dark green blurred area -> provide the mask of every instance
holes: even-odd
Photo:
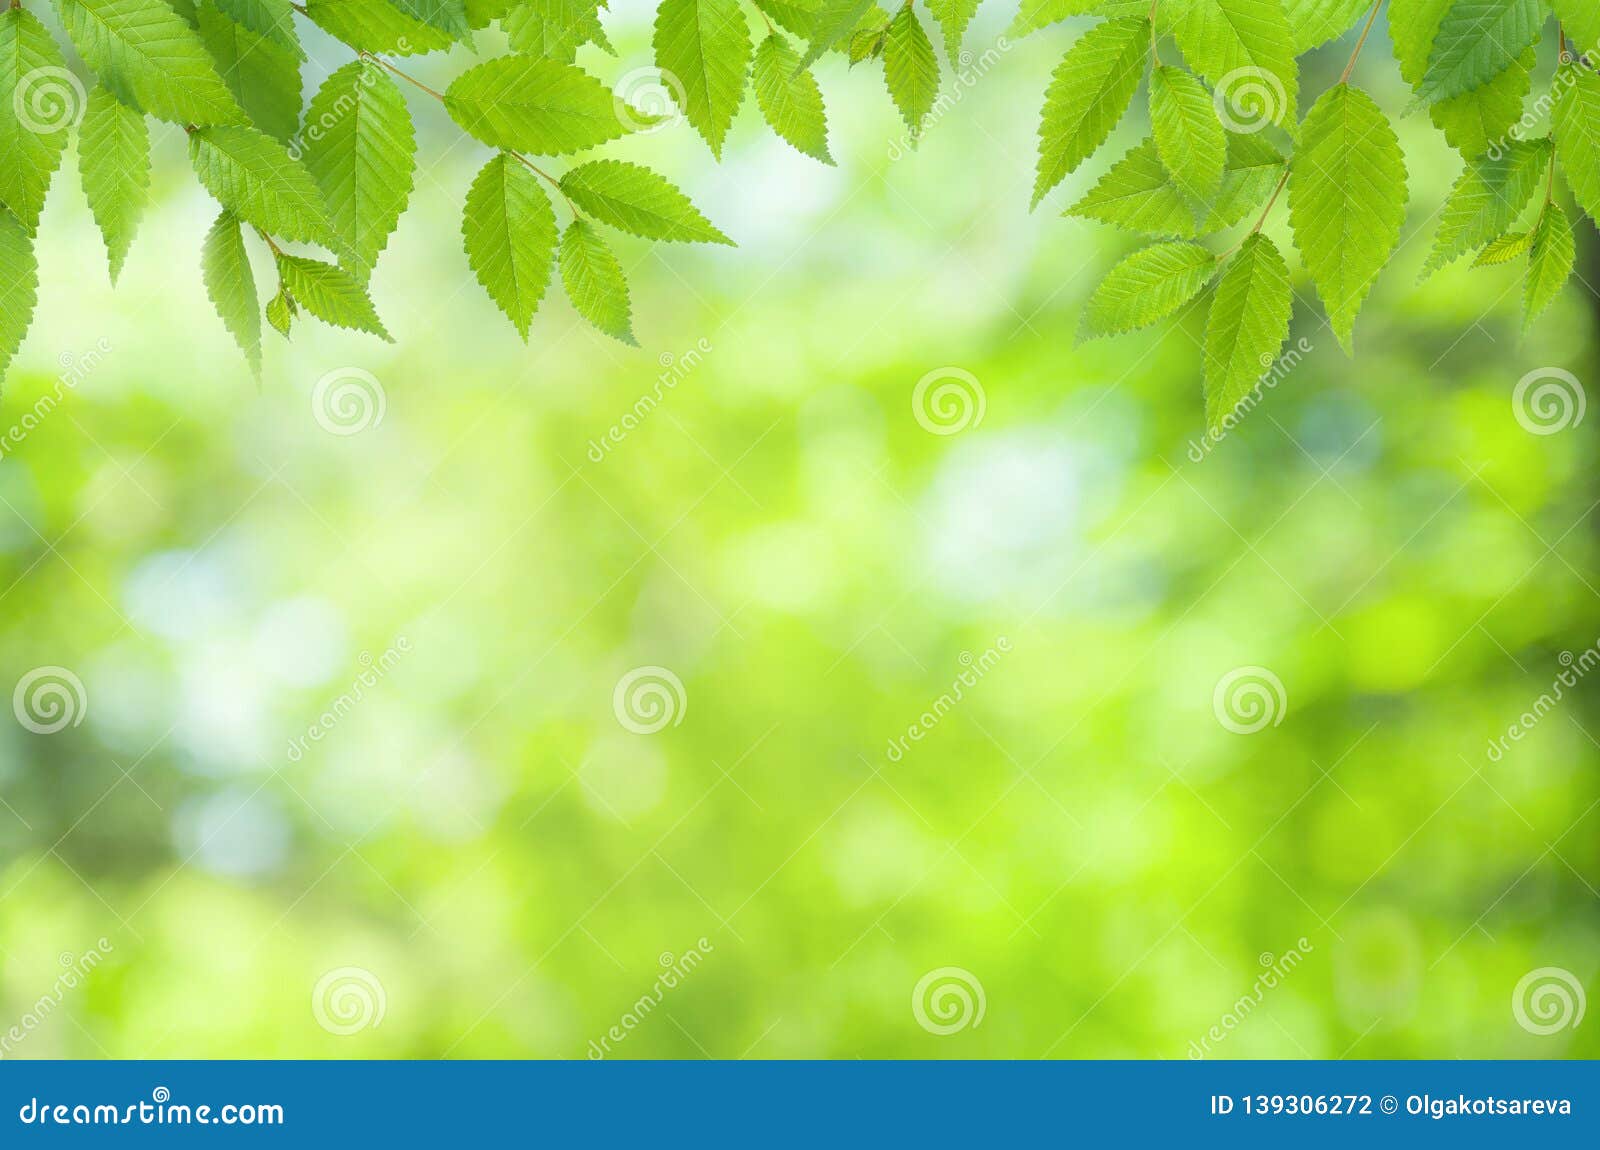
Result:
[[[374,283],[394,347],[307,325],[270,347],[258,390],[204,300],[196,263],[211,210],[170,131],[157,147],[159,199],[114,294],[73,172],[57,180],[43,227],[40,315],[4,391],[6,427],[52,389],[63,364],[106,342],[85,378],[0,464],[0,649],[10,685],[39,665],[72,668],[88,698],[81,724],[47,736],[0,723],[0,1033],[50,990],[68,958],[108,940],[111,954],[8,1057],[582,1057],[702,937],[707,955],[613,1051],[623,1057],[1183,1057],[1278,957],[1307,939],[1307,956],[1213,1052],[1216,1057],[1553,1057],[1600,1053],[1600,1018],[1545,1036],[1517,1025],[1512,991],[1530,970],[1558,966],[1600,991],[1600,713],[1587,680],[1496,762],[1486,751],[1600,635],[1595,512],[1598,417],[1540,436],[1514,417],[1513,387],[1536,368],[1595,379],[1595,233],[1582,226],[1583,280],[1519,343],[1517,271],[1459,267],[1415,284],[1457,161],[1421,114],[1398,120],[1413,181],[1405,242],[1343,356],[1302,278],[1293,334],[1311,349],[1249,418],[1199,463],[1202,311],[1141,335],[1074,347],[1078,309],[1129,240],[1058,213],[1145,130],[1132,116],[1097,163],[1028,214],[1036,111],[1049,69],[1076,31],[1063,25],[1014,45],[908,156],[878,75],[825,64],[836,171],[787,151],[746,107],[720,167],[685,124],[607,150],[669,171],[741,248],[713,251],[619,243],[633,283],[638,351],[587,330],[552,290],[526,347],[482,295],[460,254],[459,201],[487,153],[415,101],[426,171]],[[618,679],[639,666],[669,667],[685,687],[681,722],[651,735],[626,730],[612,709]],[[383,422],[345,438],[312,417],[315,381],[345,367],[372,372],[385,393]],[[369,971],[385,990],[383,1022],[346,1037],[317,1024],[313,987],[341,966]],[[927,972],[954,965],[982,983],[983,1022],[943,1037],[918,1025],[912,990]],[[1246,736],[1218,723],[1212,692],[1236,667],[1268,667],[1284,687],[1282,722]],[[946,367],[972,373],[986,400],[982,421],[954,435],[931,435],[911,409],[917,381]],[[1002,637],[1009,649],[921,741],[893,760],[886,749]],[[648,13],[629,5],[606,22],[623,58],[582,58],[606,80],[647,61]],[[397,643],[408,649],[321,740],[296,757],[290,744]],[[1373,40],[1359,76],[1395,112],[1408,102],[1384,42]],[[682,380],[596,463],[589,448],[676,368]],[[324,39],[313,46],[308,89],[346,57]],[[1349,41],[1317,56],[1308,92],[1335,78]],[[994,43],[1010,13],[990,13],[968,35],[976,52]],[[462,60],[417,62],[419,76],[448,78]],[[1282,207],[1268,228],[1288,248]]]

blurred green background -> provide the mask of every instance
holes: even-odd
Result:
[[[460,248],[460,200],[488,153],[415,98],[424,171],[374,282],[395,346],[303,322],[254,384],[200,288],[198,245],[214,213],[171,130],[157,144],[157,199],[115,292],[71,162],[54,186],[39,241],[44,276],[38,318],[5,388],[1,424],[13,426],[77,356],[106,349],[64,401],[0,462],[0,648],[9,687],[36,666],[68,667],[85,687],[81,723],[50,735],[0,723],[0,1030],[58,997],[7,1057],[582,1057],[646,995],[661,999],[610,1051],[620,1057],[1182,1057],[1303,937],[1305,959],[1212,1049],[1213,1057],[1547,1057],[1600,1052],[1600,1018],[1544,1036],[1517,1025],[1512,991],[1530,970],[1557,966],[1600,991],[1600,708],[1587,681],[1496,762],[1485,751],[1600,634],[1595,416],[1554,435],[1533,435],[1513,416],[1512,388],[1538,367],[1595,379],[1594,296],[1580,284],[1519,344],[1517,271],[1456,269],[1415,284],[1456,160],[1423,115],[1398,120],[1413,184],[1405,242],[1343,357],[1302,279],[1294,333],[1312,348],[1241,427],[1199,463],[1202,312],[1135,336],[1078,347],[1072,338],[1086,293],[1132,241],[1058,213],[1146,130],[1137,111],[1093,164],[1028,213],[1037,111],[1049,71],[1079,29],[1068,23],[1008,46],[910,155],[875,66],[822,65],[837,169],[821,168],[773,138],[748,102],[720,166],[685,123],[606,150],[667,171],[740,247],[713,251],[618,240],[633,283],[637,351],[588,330],[552,288],[526,347],[475,284]],[[315,382],[346,367],[372,372],[385,397],[381,424],[332,436],[313,417]],[[613,691],[633,667],[667,667],[684,685],[677,725],[640,735],[618,721]],[[1213,711],[1217,682],[1237,667],[1267,667],[1284,687],[1280,723],[1239,735]],[[917,381],[955,367],[978,381],[984,415],[956,435],[930,434],[912,412]],[[947,966],[983,988],[982,1023],[933,1034],[912,1006],[919,979]],[[604,20],[621,55],[579,57],[608,82],[649,61],[649,8],[626,2]],[[328,1028],[325,976],[347,967],[382,989],[383,1014]],[[1009,648],[903,756],[888,747],[1002,637]],[[396,644],[407,649],[303,755],[290,746]],[[1358,75],[1392,111],[1408,103],[1380,27]],[[671,361],[682,380],[597,463],[589,448],[656,386]],[[308,27],[307,93],[349,55]],[[975,54],[995,46],[1012,12],[984,10],[967,36]],[[1349,37],[1309,60],[1308,93],[1334,80]],[[104,937],[107,959],[59,995],[61,971]],[[462,51],[410,67],[441,83],[473,59]],[[692,949],[703,961],[658,997],[659,975]],[[1289,244],[1281,204],[1268,229]]]

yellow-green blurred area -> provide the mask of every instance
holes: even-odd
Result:
[[[1599,1051],[1600,1017],[1544,1035],[1518,1024],[1512,995],[1528,972],[1556,966],[1596,993],[1600,959],[1600,708],[1585,678],[1495,758],[1488,749],[1600,639],[1595,504],[1600,417],[1535,435],[1512,407],[1517,381],[1547,367],[1596,383],[1594,266],[1520,343],[1517,267],[1417,276],[1458,161],[1403,89],[1379,27],[1356,75],[1396,117],[1412,179],[1405,240],[1343,355],[1299,272],[1294,337],[1310,348],[1247,418],[1200,460],[1202,307],[1149,332],[1077,347],[1074,335],[1087,292],[1135,240],[1059,214],[1147,130],[1137,109],[1098,158],[1028,213],[1042,89],[1079,21],[997,47],[1011,11],[981,12],[967,44],[997,54],[948,107],[913,153],[874,65],[822,64],[837,169],[816,165],[773,138],[747,102],[720,166],[685,123],[604,149],[669,173],[739,246],[710,249],[616,241],[631,278],[638,350],[587,329],[552,284],[526,346],[480,291],[461,253],[461,199],[487,155],[414,91],[423,170],[373,284],[393,345],[301,321],[287,344],[271,335],[258,387],[203,296],[198,246],[216,210],[188,172],[181,131],[158,129],[156,199],[115,292],[70,160],[44,213],[40,312],[5,388],[0,426],[12,427],[101,341],[90,370],[0,461],[0,649],[7,693],[35,667],[68,668],[84,685],[80,722],[48,735],[0,722],[0,1031],[59,996],[7,1057],[583,1057],[646,996],[661,999],[610,1050],[611,1057],[1184,1057],[1303,938],[1304,959],[1211,1047],[1212,1057],[1559,1057]],[[383,990],[382,1022],[342,1035],[319,1023],[313,990],[340,967],[364,970]],[[314,417],[316,381],[358,367],[382,385],[382,421],[335,436]],[[982,1023],[936,1035],[912,1007],[918,980],[948,966],[982,985]],[[984,410],[957,434],[930,433],[912,407],[918,381],[956,368],[978,381]],[[614,693],[634,668],[670,669],[684,688],[672,723],[646,735],[620,722]],[[1265,668],[1283,687],[1274,722],[1244,734],[1218,720],[1217,686],[1237,668]],[[579,60],[608,81],[649,62],[649,8],[624,2],[605,18],[621,57],[586,48]],[[1310,58],[1304,104],[1339,74],[1353,36]],[[309,33],[308,92],[349,53]],[[56,996],[62,966],[104,939],[107,959]],[[409,67],[439,85],[474,59],[461,51]],[[693,948],[704,960],[658,996],[659,975]],[[1266,227],[1289,250],[1281,202]]]

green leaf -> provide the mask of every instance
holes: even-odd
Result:
[[[821,90],[810,72],[799,68],[799,55],[782,35],[775,32],[764,40],[755,53],[753,68],[753,85],[757,102],[763,116],[775,133],[801,152],[831,166],[834,162],[828,150],[826,114]]]
[[[512,321],[525,342],[532,317],[547,287],[558,234],[553,209],[536,176],[511,158],[502,153],[490,160],[477,176],[467,196],[462,227],[469,264],[492,299]]]
[[[37,300],[38,268],[31,237],[25,226],[10,211],[0,208],[0,379],[2,379],[29,328]]]
[[[9,209],[31,234],[36,229],[47,191],[68,143],[68,129],[84,109],[83,85],[66,69],[64,60],[45,26],[27,10],[14,7],[0,11],[0,204]]]
[[[574,62],[577,48],[589,42],[599,42],[609,50],[609,45],[598,19],[600,0],[521,0],[501,23],[513,50],[570,64]]]
[[[1213,434],[1221,430],[1224,418],[1234,412],[1241,400],[1255,388],[1265,372],[1271,368],[1288,334],[1293,302],[1288,267],[1277,247],[1265,236],[1257,232],[1248,237],[1220,279],[1207,323],[1205,350],[1205,386],[1207,423]]]
[[[1284,0],[1295,53],[1301,54],[1338,37],[1351,29],[1373,6],[1373,0]]]
[[[1550,157],[1550,142],[1545,139],[1511,143],[1498,155],[1469,160],[1440,211],[1433,247],[1422,273],[1424,278],[1505,232],[1526,207],[1545,179]]]
[[[1591,219],[1600,220],[1600,77],[1587,69],[1569,65],[1558,72],[1557,85],[1562,91],[1553,116],[1553,135],[1562,169],[1578,203]]]
[[[752,44],[746,20],[737,0],[662,0],[658,9],[653,40],[656,65],[680,83],[684,115],[710,146],[713,155],[720,159],[723,140],[743,99],[752,56]]]
[[[454,41],[450,34],[403,13],[386,0],[305,0],[306,15],[326,32],[359,51],[403,55],[426,53],[449,48]]]
[[[229,19],[209,0],[196,6],[201,38],[229,89],[256,127],[281,140],[288,141],[298,129],[302,103],[300,59],[296,52]]]
[[[769,17],[780,28],[809,43],[815,33],[818,17],[823,7],[822,0],[754,0],[755,6]]]
[[[149,198],[150,174],[150,138],[144,114],[125,105],[98,84],[89,94],[79,136],[79,166],[86,199],[105,240],[112,283],[116,281]]]
[[[1501,236],[1491,242],[1482,250],[1473,263],[1474,268],[1502,265],[1515,259],[1528,252],[1533,242],[1533,232],[1516,232]]]
[[[216,0],[216,6],[223,14],[236,23],[294,53],[297,58],[304,59],[305,55],[294,26],[292,0]]]
[[[578,206],[602,222],[643,238],[672,241],[732,244],[730,240],[707,220],[681,191],[653,170],[621,160],[595,160],[570,169],[560,179],[561,190]]]
[[[1398,140],[1384,113],[1368,95],[1341,82],[1321,95],[1301,126],[1301,142],[1291,162],[1288,185],[1290,216],[1296,243],[1325,304],[1334,333],[1348,352],[1354,321],[1374,281],[1396,247],[1405,216],[1407,173]]]
[[[281,289],[266,305],[265,316],[270,325],[286,338],[289,337],[295,306],[287,293]]]
[[[966,28],[977,11],[981,0],[927,0],[928,10],[938,24],[942,32],[948,58],[953,67],[959,67],[962,42]]]
[[[1419,90],[1419,97],[1431,103],[1452,98],[1484,86],[1512,67],[1525,50],[1536,43],[1545,14],[1541,0],[1452,0],[1440,21]]]
[[[1432,105],[1429,110],[1432,121],[1445,135],[1451,145],[1469,157],[1481,155],[1497,142],[1503,143],[1512,125],[1522,116],[1524,99],[1530,91],[1536,54],[1530,47],[1505,71],[1484,86]],[[1440,25],[1451,0],[1406,0],[1389,8],[1388,20],[1396,57],[1405,80],[1415,88],[1420,88]]]
[[[1134,18],[1108,21],[1088,31],[1073,45],[1054,72],[1041,117],[1037,174],[1032,200],[1033,206],[1103,143],[1127,109],[1141,77],[1151,38],[1151,24],[1147,19]]]
[[[443,98],[448,113],[465,131],[493,147],[544,155],[561,155],[585,150],[623,135],[629,130],[617,114],[611,90],[576,66],[520,54],[492,58],[460,74],[447,88]]]
[[[1216,272],[1216,257],[1202,245],[1185,242],[1168,242],[1140,249],[1116,265],[1091,295],[1082,318],[1079,339],[1090,339],[1144,328],[1172,314],[1201,292]]]
[[[1227,163],[1221,190],[1201,226],[1197,229],[1194,214],[1159,158],[1153,137],[1136,146],[1101,178],[1094,188],[1064,214],[1103,222],[1148,235],[1186,238],[1230,228],[1267,197],[1281,177],[1287,161],[1261,134],[1243,135],[1229,134]]]
[[[464,0],[388,0],[392,5],[403,13],[430,27],[435,28],[456,40],[465,38],[470,32]]]
[[[1575,55],[1590,55],[1592,60],[1600,60],[1600,6],[1590,0],[1553,0],[1553,7],[1558,18],[1564,26],[1569,48]]]
[[[1213,105],[1212,97],[1200,82],[1187,72],[1171,66],[1153,68],[1149,85],[1150,115],[1156,147],[1164,165],[1181,191],[1203,205],[1220,190],[1227,157],[1227,137]]]
[[[239,124],[245,121],[244,114],[219,75],[197,33],[163,0],[55,0],[64,28],[86,62],[117,97],[157,118],[185,125]]]
[[[1575,242],[1572,227],[1565,212],[1555,202],[1548,202],[1533,235],[1529,266],[1525,283],[1523,332],[1524,336],[1571,278],[1575,262]]]
[[[1235,100],[1235,88],[1242,85],[1254,87],[1264,84],[1272,90],[1265,103],[1273,122],[1290,128],[1294,124],[1298,75],[1289,21],[1282,0],[1185,0],[1186,6],[1175,16],[1174,33],[1188,63],[1215,86],[1223,100]]]
[[[235,126],[199,128],[189,136],[191,162],[200,181],[222,206],[244,221],[280,238],[318,243],[336,250],[341,246],[330,225],[318,186],[303,166],[292,157],[280,142],[254,129]]]
[[[403,213],[413,187],[416,143],[409,112],[399,88],[375,65],[356,59],[331,74],[311,102],[308,113],[303,162],[322,193],[331,226],[356,258],[349,270],[366,279]]]
[[[800,63],[800,68],[808,68],[837,43],[853,33],[862,19],[874,6],[874,0],[825,0],[815,20],[813,37]]]
[[[219,316],[245,356],[252,374],[259,379],[261,374],[261,333],[256,286],[238,220],[230,212],[222,211],[205,237],[202,253],[202,272],[205,289]]]
[[[628,287],[621,266],[597,229],[580,219],[575,219],[566,230],[560,246],[560,269],[563,285],[576,310],[599,330],[630,345],[638,346],[631,327]]]
[[[938,92],[940,73],[934,48],[909,1],[895,15],[888,28],[884,51],[885,76],[889,92],[910,132],[913,144],[920,135],[923,122],[933,106]]]
[[[363,331],[393,342],[379,318],[365,286],[344,268],[313,259],[279,253],[276,262],[283,289],[310,314],[334,326]]]
[[[891,18],[889,13],[874,5],[863,17],[848,39],[847,56],[851,67],[870,58],[877,58],[883,51]]]
[[[1020,7],[1006,33],[1007,38],[1020,39],[1037,30],[1074,16],[1082,15],[1098,10],[1098,0],[1022,0]]]

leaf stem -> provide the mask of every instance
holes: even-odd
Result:
[[[1383,0],[1375,0],[1374,4],[1350,57],[1339,79],[1340,84],[1347,83],[1352,74],[1358,59],[1375,23],[1378,14],[1383,4]]]
[[[1219,262],[1225,260],[1239,250],[1250,237],[1260,232],[1265,223],[1267,218],[1286,185],[1290,174],[1289,164],[1286,160],[1284,171],[1259,217],[1253,227],[1232,247],[1217,258]]]
[[[443,94],[423,83],[376,54],[363,50],[359,50],[358,54],[361,59],[369,61],[385,69],[394,75],[404,80],[443,103],[445,99]]]
[[[551,184],[560,194],[575,218],[579,218],[579,211],[567,196],[558,179],[541,169],[525,156],[515,151],[505,150],[506,154],[519,162]]]
[[[285,254],[268,233],[259,227],[256,227],[255,230],[260,238],[265,242],[274,256],[282,256]]]

